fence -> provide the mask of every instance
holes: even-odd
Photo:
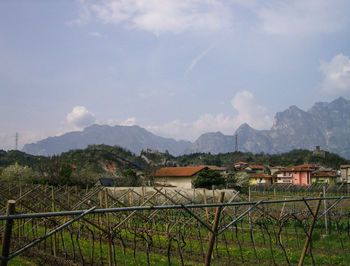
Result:
[[[263,185],[265,184],[255,185],[250,187],[252,192],[287,192],[291,194],[315,193],[317,193],[323,192],[324,187],[328,195],[329,194],[346,194],[350,195],[350,184],[343,183],[339,184],[331,184],[315,183],[309,186],[303,186],[291,184],[281,184]]]
[[[131,189],[116,195],[101,187],[95,187],[90,190],[78,190],[70,188],[52,188],[40,187],[1,189],[2,194],[20,195],[15,201],[8,201],[6,215],[0,216],[2,227],[2,249],[1,260],[3,265],[12,260],[28,258],[38,264],[87,265],[123,265],[155,264],[164,265],[229,264],[304,264],[349,264],[350,234],[350,205],[348,196],[303,198],[299,199],[236,202],[238,194],[228,197],[213,195],[210,203],[207,197],[200,204],[187,196],[180,198],[178,193],[170,194],[163,188],[154,188],[152,194]]]

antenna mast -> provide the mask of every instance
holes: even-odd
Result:
[[[15,141],[15,150],[18,150],[18,132],[16,132]]]
[[[235,137],[235,152],[238,152],[238,135],[236,132]]]

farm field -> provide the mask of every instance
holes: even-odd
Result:
[[[6,215],[6,200],[16,199],[15,213],[43,213],[41,217],[25,217],[13,220],[10,254],[34,241],[38,243],[9,261],[8,265],[182,265],[202,265],[207,258],[207,254],[212,246],[211,265],[244,265],[258,263],[262,265],[294,265],[298,264],[311,228],[311,238],[305,253],[304,265],[350,265],[350,222],[349,218],[350,202],[347,198],[339,199],[342,195],[334,193],[325,195],[334,199],[318,200],[319,193],[290,193],[282,191],[251,191],[249,195],[238,195],[235,191],[219,200],[219,193],[203,192],[200,197],[193,197],[181,190],[161,188],[148,189],[144,188],[126,188],[117,194],[99,185],[89,189],[80,189],[76,187],[53,187],[38,185],[17,185],[11,184],[1,184],[0,190],[1,204],[1,216]],[[79,214],[69,215],[67,211],[90,209],[90,213],[80,214],[80,218],[40,242],[43,237],[56,228],[68,222]],[[113,212],[94,212],[93,207],[100,209],[109,209],[113,208]],[[66,212],[65,215],[49,216],[46,212]],[[6,220],[2,219],[0,223],[3,236]],[[222,201],[230,206],[212,205]],[[193,209],[195,204],[203,204]],[[275,202],[265,202],[270,199]],[[217,223],[217,228],[212,224]]]

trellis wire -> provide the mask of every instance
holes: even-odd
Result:
[[[329,235],[335,234],[339,236],[337,247],[345,253],[350,249],[350,235],[348,197],[313,197],[302,199],[194,204],[192,199],[183,197],[189,204],[177,204],[178,201],[167,194],[162,189],[158,189],[157,196],[161,197],[164,204],[174,203],[171,205],[155,205],[160,201],[148,195],[141,195],[132,189],[117,198],[108,194],[103,188],[94,188],[90,191],[76,191],[72,188],[53,188],[57,194],[54,198],[57,208],[73,206],[107,206],[112,208],[102,208],[93,210],[82,219],[58,232],[56,239],[44,240],[35,248],[28,250],[24,255],[41,254],[48,264],[55,262],[70,264],[108,265],[125,264],[150,264],[154,262],[168,264],[197,264],[203,262],[207,251],[210,223],[214,218],[213,208],[222,207],[218,230],[214,232],[216,236],[212,259],[217,262],[230,262],[246,264],[253,263],[294,264],[298,262],[290,251],[299,254],[308,236],[309,223],[312,218],[312,202],[323,200],[329,201],[329,207],[318,215],[315,227],[316,234],[321,236],[320,240],[312,239],[308,249],[307,263],[317,263],[320,258],[320,252],[314,249],[315,245],[319,247],[324,239],[325,227],[321,218],[327,213]],[[5,220],[14,220],[16,227],[12,231],[12,237],[19,241],[11,247],[13,253],[27,245],[46,236],[51,231],[67,222],[67,217],[81,215],[85,210],[46,212],[39,212],[45,208],[45,202],[38,203],[24,196],[18,202],[18,207],[21,203],[24,210],[34,211],[38,213],[25,213],[6,216],[0,216],[0,222],[4,225]],[[141,205],[146,203],[152,206],[127,206],[133,202]],[[70,193],[76,196],[70,195],[71,204],[65,204]],[[21,195],[31,195],[24,188]],[[251,213],[250,223],[245,215]],[[105,193],[101,204],[100,193]],[[338,252],[330,249],[324,252]],[[16,187],[8,190],[14,192]],[[27,209],[26,205],[34,210]]]

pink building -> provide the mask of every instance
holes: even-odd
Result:
[[[296,185],[311,185],[312,182],[311,177],[312,172],[316,170],[318,167],[308,164],[303,164],[305,165],[300,165],[293,167],[288,168],[284,168],[281,172],[281,174],[278,174],[276,179],[277,183],[288,183]]]

